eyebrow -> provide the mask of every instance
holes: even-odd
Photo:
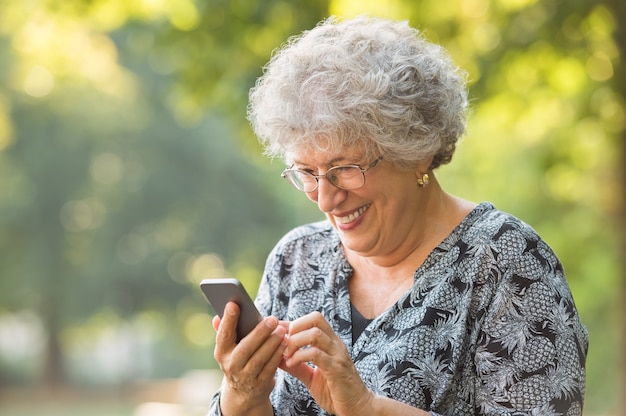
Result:
[[[326,162],[326,166],[331,166],[339,162],[342,162],[347,160],[348,159],[344,156],[338,156]],[[292,166],[297,164],[301,165],[305,167],[310,165],[294,159],[291,163],[292,163]],[[354,163],[349,163],[352,164]]]

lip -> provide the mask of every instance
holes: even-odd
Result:
[[[367,204],[353,211],[348,213],[344,213],[333,215],[336,224],[342,229],[349,229],[354,227],[358,225],[362,220],[364,215],[368,210],[372,204]]]

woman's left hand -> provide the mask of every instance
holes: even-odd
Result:
[[[344,344],[339,337],[335,334],[330,325],[319,312],[313,312],[290,323],[288,344],[283,354],[284,358],[281,368],[294,376],[304,383],[317,403],[326,411],[339,415],[364,415],[370,407],[374,394],[365,386],[358,373]],[[313,363],[313,367],[306,363]]]

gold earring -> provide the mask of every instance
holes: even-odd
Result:
[[[421,178],[417,178],[417,182],[420,187],[424,187],[428,185],[429,181],[429,177],[427,173],[423,174]]]

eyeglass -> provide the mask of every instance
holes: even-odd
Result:
[[[284,170],[280,176],[287,179],[297,190],[308,193],[314,191],[318,188],[320,178],[325,178],[333,185],[338,188],[345,190],[353,190],[362,187],[365,182],[365,173],[377,165],[383,159],[382,155],[364,168],[358,165],[346,165],[336,166],[328,169],[326,173],[321,175],[316,175],[310,172],[304,170],[289,168]]]

